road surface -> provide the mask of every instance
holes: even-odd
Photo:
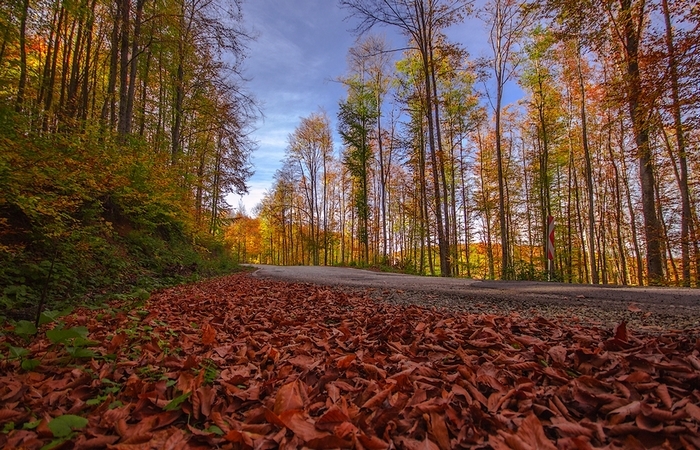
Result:
[[[252,265],[257,269],[253,275],[261,278],[357,289],[369,288],[385,300],[452,308],[457,310],[500,313],[520,312],[535,310],[545,316],[582,316],[591,320],[598,319],[602,324],[624,320],[640,323],[647,327],[680,328],[700,327],[700,290],[685,288],[604,286],[528,281],[496,281],[455,278],[425,277],[402,274],[379,272],[351,268],[312,266],[282,266]]]

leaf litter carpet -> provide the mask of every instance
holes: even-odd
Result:
[[[424,449],[474,448],[482,449],[698,448],[700,415],[700,346],[687,332],[667,332],[652,336],[638,335],[622,323],[614,331],[537,318],[468,314],[378,302],[361,292],[325,290],[316,286],[267,281],[240,274],[157,292],[141,311],[77,311],[64,319],[66,327],[86,325],[91,340],[98,341],[91,359],[72,357],[43,336],[24,344],[6,325],[0,337],[0,347],[24,345],[42,363],[32,371],[21,370],[19,360],[4,356],[0,364],[0,448],[39,448],[52,443],[56,448],[171,449],[187,448],[258,449],[289,448]],[[88,424],[57,436],[48,423],[64,415],[81,416]]]

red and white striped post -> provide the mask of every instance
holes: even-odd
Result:
[[[555,224],[553,216],[549,215],[547,219],[548,231],[547,248],[548,270],[548,279],[551,280],[551,276],[553,272],[554,262],[555,247],[554,246],[554,232]]]

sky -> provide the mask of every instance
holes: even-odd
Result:
[[[349,12],[339,8],[336,0],[244,0],[243,11],[246,26],[253,29],[258,38],[249,43],[248,57],[245,62],[245,74],[248,79],[247,88],[259,103],[264,116],[257,123],[251,137],[258,144],[251,160],[255,174],[247,181],[249,194],[244,196],[230,195],[227,200],[236,209],[243,205],[247,214],[252,215],[254,208],[272,186],[274,174],[282,165],[288,137],[296,128],[302,118],[319,111],[326,111],[331,121],[337,151],[340,145],[335,123],[339,101],[345,97],[345,88],[335,79],[347,73],[346,53],[357,39],[352,30],[355,23],[352,19],[345,20]],[[447,30],[451,41],[459,42],[468,49],[472,57],[485,56],[487,42],[484,24],[475,19]],[[384,35],[387,40],[398,48],[405,46],[405,39],[395,31],[387,28],[377,28],[375,32]]]

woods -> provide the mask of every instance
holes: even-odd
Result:
[[[250,135],[261,112],[247,90],[243,64],[252,32],[238,0],[119,0],[15,0],[0,5],[0,296],[5,310],[35,306],[45,296],[62,300],[101,290],[126,289],[150,278],[184,272],[230,254],[238,261],[297,264],[373,266],[426,275],[616,284],[700,286],[700,254],[698,212],[698,7],[694,2],[650,0],[516,2],[507,0],[473,3],[466,0],[340,0],[358,39],[347,53],[347,70],[333,75],[347,90],[334,111],[307,111],[288,138],[286,159],[252,220],[233,213],[226,196],[244,193],[254,169],[249,159],[256,144]],[[484,29],[480,53],[471,55],[455,30],[476,24]],[[549,217],[554,219],[554,251],[548,260]],[[400,47],[381,35],[385,30],[400,36]]]
[[[331,75],[344,92],[332,112],[322,106],[295,117],[303,95],[317,99],[309,90],[275,90],[272,76],[261,83],[287,111],[271,120],[278,130],[293,119],[279,170],[252,217],[227,202],[248,190],[254,170],[251,159],[263,107],[248,90],[250,82],[244,63],[256,31],[244,14],[246,3],[274,35],[260,54],[297,89],[329,62],[308,51],[310,44],[334,51],[338,41],[318,42],[330,29],[314,22],[328,19],[327,1],[161,0],[4,0],[0,5],[0,447],[33,449],[262,448],[452,449],[457,448],[700,448],[700,310],[695,289],[646,289],[537,283],[511,283],[394,276],[333,267],[267,268],[240,274],[239,263],[359,267],[435,276],[576,283],[700,287],[700,133],[700,5],[689,0],[545,0],[338,0],[358,38],[347,51],[347,69]],[[479,55],[456,37],[483,38]],[[279,133],[259,145],[277,146]],[[290,41],[290,35],[303,35],[304,45]],[[477,22],[484,33],[467,34]]]
[[[249,156],[254,147],[248,132],[258,112],[240,74],[248,36],[239,1],[187,0],[179,1],[28,0],[4,2],[0,6],[0,287],[0,308],[18,313],[48,298],[71,302],[82,295],[141,286],[149,280],[186,274],[225,255],[222,232],[229,215],[226,194],[245,191],[251,171]]]
[[[574,283],[700,286],[700,254],[698,247],[698,97],[697,93],[700,33],[696,3],[656,1],[572,2],[561,0],[527,3],[498,0],[477,5],[460,0],[393,1],[343,0],[339,3],[357,24],[358,42],[348,53],[348,73],[341,77],[348,95],[340,101],[336,127],[340,139],[324,155],[314,176],[298,167],[300,150],[292,140],[318,112],[302,119],[288,146],[288,158],[260,207],[260,251],[253,260],[279,264],[351,264],[383,266],[419,274],[510,279],[551,279]],[[476,17],[488,32],[487,55],[469,55],[464,44],[451,39],[451,30]],[[400,51],[387,47],[378,34],[383,28],[402,33],[406,48]],[[547,260],[548,216],[555,219],[555,250],[550,267]]]

